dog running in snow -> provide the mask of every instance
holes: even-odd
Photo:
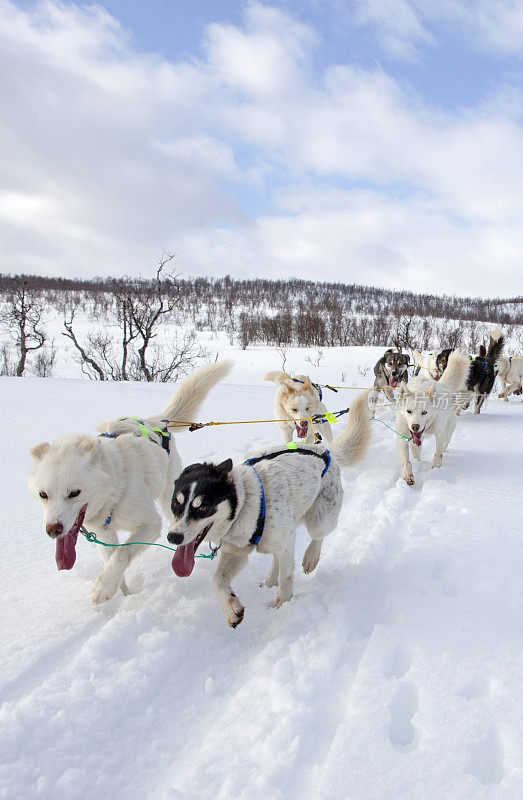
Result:
[[[441,467],[442,457],[452,437],[457,421],[457,408],[453,395],[460,391],[468,375],[470,367],[470,358],[454,350],[448,358],[448,364],[439,381],[421,375],[411,378],[409,382],[400,386],[396,406],[396,431],[402,435],[397,437],[397,448],[402,464],[402,477],[409,486],[414,484],[412,466],[409,456],[409,445],[413,457],[420,461],[420,450],[422,442],[428,435],[435,435],[436,445],[432,467]]]
[[[282,439],[285,444],[292,442],[294,431],[299,439],[310,444],[314,441],[314,431],[307,419],[315,415],[327,413],[327,409],[322,400],[321,388],[312,382],[308,376],[304,375],[293,377],[282,371],[274,371],[266,374],[264,380],[274,382],[278,387],[274,401],[274,413],[276,419],[285,421],[277,423],[281,431]],[[330,422],[324,422],[314,423],[314,427],[321,436],[321,438],[332,444],[333,438]]]
[[[272,554],[272,565],[264,584],[269,587],[278,586],[275,608],[293,597],[294,558],[296,527],[304,522],[311,539],[304,555],[302,565],[305,573],[311,573],[318,565],[323,538],[335,529],[342,504],[343,492],[340,476],[340,467],[351,466],[363,457],[371,437],[370,413],[368,407],[368,392],[359,395],[351,406],[347,425],[328,450],[323,444],[293,444],[289,447],[275,446],[255,454],[235,467],[230,459],[220,464],[199,463],[187,467],[176,480],[172,500],[169,542],[178,545],[172,564],[174,572],[181,577],[189,576],[193,570],[196,549],[205,540],[219,543],[220,556],[213,580],[213,587],[229,625],[234,628],[243,620],[244,606],[231,587],[231,581],[246,565],[250,553],[256,548],[259,552]]]
[[[390,401],[394,402],[394,393],[392,390],[398,387],[400,383],[406,383],[408,380],[408,368],[410,361],[408,354],[403,354],[400,347],[395,350],[391,348],[385,352],[383,356],[379,359],[374,368],[375,379],[374,384],[374,390],[384,390],[384,393]]]
[[[97,426],[100,436],[74,435],[65,436],[51,444],[44,442],[32,448],[33,464],[28,483],[31,494],[43,508],[45,530],[49,537],[56,540],[56,561],[59,570],[72,568],[76,559],[76,543],[79,532],[84,522],[99,540],[110,544],[118,544],[117,530],[127,530],[131,532],[126,542],[154,542],[161,535],[162,519],[155,506],[155,500],[159,499],[165,514],[169,517],[173,483],[183,467],[173,439],[167,431],[166,424],[169,420],[192,421],[210,390],[227,375],[232,366],[232,361],[223,361],[200,368],[183,380],[171,401],[162,413],[144,418],[140,421],[131,418],[111,421]],[[124,595],[129,593],[124,574],[129,563],[145,548],[139,545],[129,547],[99,547],[105,566],[92,587],[92,604],[104,603],[121,588]]]
[[[485,400],[491,392],[495,381],[495,363],[501,356],[504,345],[504,339],[501,329],[497,328],[491,333],[488,350],[480,349],[480,355],[470,359],[470,367],[469,374],[462,389],[466,389],[470,393],[465,407],[467,407],[474,392],[474,414],[479,414]],[[436,364],[438,371],[442,376],[446,368],[452,349],[443,349],[437,357]]]
[[[436,366],[436,359],[439,351],[435,350],[429,351],[425,353],[415,350],[413,352],[413,357],[415,364],[413,375],[416,376],[423,370],[422,374],[426,377],[430,377],[434,380],[438,380],[440,376]]]
[[[508,397],[512,394],[521,394],[523,381],[523,356],[501,356],[494,362],[494,371],[500,381],[502,390],[498,396],[508,403]]]

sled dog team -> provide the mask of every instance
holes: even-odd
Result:
[[[323,439],[317,444],[308,418],[327,413],[320,388],[305,375],[293,377],[284,372],[269,372],[264,379],[276,382],[275,418],[288,420],[279,424],[284,445],[268,447],[236,465],[229,459],[220,464],[200,463],[183,468],[174,440],[166,427],[170,420],[194,421],[207,394],[233,367],[229,360],[206,366],[186,377],[163,412],[140,420],[127,417],[98,425],[99,436],[71,435],[33,446],[29,489],[43,509],[45,531],[55,541],[57,569],[71,569],[76,561],[76,541],[83,525],[108,545],[118,545],[117,531],[130,531],[124,547],[99,546],[105,564],[94,583],[91,596],[94,604],[104,603],[119,590],[128,595],[125,572],[133,558],[161,536],[162,519],[155,505],[158,500],[170,524],[167,540],[177,546],[171,565],[179,578],[191,575],[197,550],[204,541],[216,544],[220,555],[212,585],[229,625],[234,628],[243,620],[244,606],[231,587],[232,580],[246,565],[252,550],[272,554],[272,564],[263,585],[277,588],[276,608],[292,598],[296,528],[303,522],[311,539],[301,562],[305,573],[313,572],[319,562],[323,539],[336,528],[343,498],[340,469],[361,461],[369,445],[378,387],[394,399],[393,389],[397,389],[396,421],[398,448],[402,464],[402,476],[409,485],[414,482],[409,452],[418,459],[422,437],[432,434],[437,438],[433,466],[438,466],[453,434],[460,405],[455,401],[456,392],[473,392],[484,379],[469,358],[453,350],[428,354],[427,374],[407,379],[408,355],[388,350],[375,367],[375,390],[361,392],[352,403],[344,429],[334,440],[328,421],[314,426]],[[489,350],[482,358],[488,366],[482,370],[490,376],[491,364],[502,381],[504,399],[522,387],[523,359],[501,357],[503,337],[497,329],[492,335]]]

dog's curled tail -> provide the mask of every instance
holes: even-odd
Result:
[[[212,388],[229,373],[233,365],[233,360],[223,360],[197,369],[182,381],[173,398],[160,415],[162,419],[185,421],[189,423],[195,421],[201,405]]]
[[[486,356],[486,360],[493,363],[502,353],[505,341],[501,328],[497,328],[491,333],[489,345]]]
[[[336,438],[331,446],[331,450],[336,459],[342,467],[350,467],[362,459],[366,453],[372,437],[372,431],[371,420],[373,415],[369,403],[369,391],[364,391],[359,394],[351,405],[347,424],[344,430]]]
[[[471,366],[471,362],[469,356],[463,354],[458,351],[452,351],[449,356],[447,366],[439,380],[439,384],[452,392],[456,392],[463,389],[468,378]]]

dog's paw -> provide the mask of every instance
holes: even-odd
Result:
[[[112,570],[105,569],[100,573],[93,586],[91,594],[91,599],[94,606],[105,602],[115,595],[120,586],[121,581],[121,577],[116,575]]]
[[[273,608],[280,608],[285,602],[289,602],[292,598],[293,594],[288,597],[284,597],[278,596],[277,597],[273,605]]]
[[[312,540],[308,546],[304,554],[302,564],[303,570],[306,575],[314,571],[319,562],[321,553],[321,541],[316,540]]]
[[[276,578],[272,578],[271,573],[269,573],[264,581],[259,584],[260,588],[272,588],[277,585],[278,581],[278,577],[276,575]]]
[[[235,628],[243,621],[245,609],[240,600],[235,596],[230,598],[225,611],[227,622],[230,627]]]
[[[403,477],[407,485],[411,486],[415,484],[414,478],[412,474],[408,475],[403,475]]]

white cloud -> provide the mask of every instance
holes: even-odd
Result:
[[[378,40],[389,55],[400,60],[415,60],[419,58],[419,50],[422,45],[434,45],[444,30],[451,31],[454,36],[461,36],[478,51],[502,55],[523,56],[523,5],[515,0],[426,0],[356,0],[354,19],[357,25],[372,27]]]
[[[521,175],[523,143],[519,117],[520,97],[510,86],[499,86],[477,107],[443,115],[378,68],[366,71],[347,64],[314,70],[314,57],[323,45],[317,33],[282,11],[255,3],[247,4],[242,27],[213,23],[206,32],[203,59],[179,63],[135,52],[126,33],[104,10],[44,2],[31,13],[0,0],[0,67],[7,78],[0,86],[2,163],[0,167],[0,270],[36,270],[56,274],[145,273],[163,249],[175,250],[179,271],[248,275],[291,275],[471,293],[515,293],[520,290],[519,265],[523,196],[516,176]],[[373,25],[394,9],[409,41],[427,41],[422,2],[378,4]]]
[[[380,40],[383,48],[393,57],[405,61],[415,61],[418,57],[417,47],[421,44],[434,44],[434,38],[425,25],[421,15],[414,2],[407,0],[356,0],[356,13],[355,17],[357,24],[372,26]]]

